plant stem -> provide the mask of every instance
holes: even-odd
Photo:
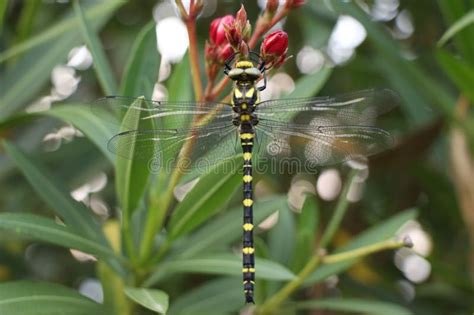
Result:
[[[256,313],[260,315],[264,315],[269,314],[278,306],[284,301],[286,300],[289,295],[293,293],[296,289],[300,287],[304,280],[318,267],[321,262],[321,256],[318,254],[314,254],[304,267],[293,280],[288,283],[274,295],[268,300],[259,308],[257,308]]]
[[[347,194],[351,185],[353,178],[357,174],[357,170],[352,169],[348,176],[348,179],[340,195],[338,202],[331,218],[321,238],[319,245],[320,248],[326,248],[334,236],[338,229],[345,214],[348,207],[349,202],[347,198]]]
[[[229,80],[230,79],[226,76],[221,79],[221,80],[217,85],[212,91],[210,94],[209,99],[212,100],[216,99],[223,91],[225,88]]]
[[[126,217],[125,214],[122,221],[122,226],[125,246],[127,253],[131,259],[132,265],[135,265],[136,261],[136,255],[135,248],[133,240],[132,233],[129,222],[130,222],[128,213]]]
[[[154,237],[163,225],[165,220],[168,209],[173,199],[173,190],[178,182],[181,175],[180,167],[176,167],[171,175],[170,180],[166,183],[167,187],[166,191],[158,194],[150,198],[149,212],[142,242],[142,245],[140,249],[140,264],[143,265],[147,263],[152,253]],[[165,180],[161,177],[158,181],[157,187],[161,187]],[[185,145],[186,146],[191,141],[187,141]]]
[[[281,20],[287,15],[289,11],[288,9],[284,7],[284,8],[277,13],[271,20],[269,23],[258,23],[257,21],[257,25],[255,30],[251,38],[248,43],[249,49],[253,49],[256,45],[258,40],[262,36],[267,32],[277,23]]]
[[[212,91],[215,83],[215,79],[214,77],[211,81],[211,78],[208,78],[208,82],[204,93],[204,101],[211,101],[215,99],[213,98],[212,97]]]
[[[257,310],[257,314],[262,315],[269,314],[278,306],[293,292],[299,287],[300,287],[304,280],[321,264],[333,264],[365,256],[376,252],[404,247],[411,247],[412,245],[411,240],[407,239],[402,240],[402,241],[394,239],[389,239],[387,240],[356,249],[337,254],[322,256],[315,253],[302,270],[298,273],[297,277],[286,285],[271,298],[267,302],[263,304],[261,308]]]
[[[191,70],[193,86],[196,100],[202,100],[202,83],[200,73],[199,55],[197,46],[196,27],[195,18],[190,17],[185,21],[187,29],[189,40],[189,55]]]
[[[336,254],[328,255],[322,258],[322,264],[332,264],[356,258],[359,258],[377,252],[385,250],[395,249],[403,247],[411,247],[412,244],[407,240],[403,240],[390,239],[383,241],[379,242],[366,246],[352,250]]]

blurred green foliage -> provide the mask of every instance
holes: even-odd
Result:
[[[109,0],[62,4],[45,1],[0,1],[0,136],[3,140],[0,155],[0,313],[9,315],[50,314],[59,309],[65,314],[113,314],[117,315],[163,313],[169,308],[168,314],[235,314],[243,307],[239,257],[230,254],[241,238],[240,174],[206,173],[182,202],[174,201],[166,174],[150,174],[143,165],[115,157],[106,149],[106,141],[120,129],[90,112],[89,102],[105,94],[151,97],[161,58],[156,48],[152,10],[157,1],[128,2]],[[278,210],[280,220],[271,230],[257,234],[257,305],[270,300],[312,260],[321,234],[327,237],[330,253],[350,252],[391,238],[404,223],[416,216],[433,240],[433,252],[427,257],[432,267],[432,275],[426,282],[414,285],[414,299],[407,299],[396,284],[403,276],[393,263],[393,252],[382,253],[360,260],[355,258],[332,264],[323,264],[308,275],[291,303],[282,304],[281,314],[305,314],[312,310],[326,309],[335,314],[350,312],[369,314],[472,314],[474,290],[474,198],[473,179],[474,116],[470,105],[474,100],[474,0],[400,1],[400,10],[410,11],[415,32],[406,39],[396,41],[389,30],[394,22],[375,22],[357,3],[373,5],[373,1],[308,1],[305,7],[291,13],[284,26],[290,37],[290,54],[296,55],[303,45],[324,48],[340,14],[353,16],[366,28],[367,38],[350,61],[334,68],[327,67],[314,74],[300,75],[293,58],[283,69],[295,79],[296,87],[289,97],[328,95],[372,87],[390,87],[402,97],[400,107],[383,122],[394,131],[398,139],[395,149],[370,159],[370,174],[363,200],[350,206],[343,197],[336,204],[308,196],[300,214],[289,210],[286,193],[291,185],[292,176],[260,178],[270,184],[272,195],[256,202],[256,223]],[[95,59],[94,68],[83,72],[79,89],[75,94],[44,112],[26,114],[25,107],[49,92],[51,71],[57,64],[65,64],[69,50],[84,42]],[[115,210],[105,224],[83,204],[73,199],[69,193],[101,171],[114,178],[115,186],[109,184],[100,194]],[[192,100],[191,76],[186,55],[165,83],[171,100]],[[43,152],[42,136],[66,124],[72,124],[86,136],[62,145],[56,152]],[[236,13],[241,3],[236,1],[219,1],[216,13],[198,20],[198,40],[202,54],[210,23],[214,17]],[[104,305],[92,301],[65,287],[75,287],[85,277],[98,277],[104,286]],[[69,247],[97,256],[100,262],[77,264],[66,252]],[[254,2],[244,1],[250,21],[254,23],[260,11]],[[339,274],[337,288],[328,288],[323,280]],[[162,204],[170,204],[174,211],[169,219]],[[139,123],[139,117],[124,116],[128,124]],[[341,222],[333,217],[334,210],[345,215]],[[40,251],[28,250],[34,242]],[[49,266],[58,266],[51,272],[44,272]],[[343,170],[348,183],[352,176]],[[55,215],[65,224],[56,224]]]

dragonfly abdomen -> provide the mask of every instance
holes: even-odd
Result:
[[[254,132],[252,131],[241,131],[240,135],[243,154],[243,208],[244,212],[243,217],[243,246],[242,250],[243,260],[243,281],[245,297],[247,303],[254,303],[253,294],[254,296],[255,272],[254,253],[255,251],[253,237],[253,211],[252,162],[252,155]]]

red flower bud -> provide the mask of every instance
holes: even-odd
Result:
[[[238,48],[240,44],[242,39],[242,35],[241,30],[240,28],[236,27],[236,23],[231,24],[233,25],[224,25],[225,35],[227,40],[233,47]]]
[[[212,61],[217,59],[217,51],[216,46],[206,41],[205,46],[205,60],[209,62],[213,62]]]
[[[234,49],[233,48],[230,44],[226,44],[226,45],[221,47],[218,58],[221,63],[224,64],[227,59],[234,53]]]
[[[274,54],[279,55],[286,53],[288,46],[288,36],[286,32],[279,30],[266,36],[262,44],[261,49],[262,55]]]
[[[221,45],[226,42],[226,37],[224,25],[229,25],[233,24],[235,18],[231,15],[226,15],[226,16],[219,18],[214,19],[211,23],[209,33],[210,31],[210,37],[211,43],[218,45]]]
[[[245,9],[243,5],[243,3],[240,8],[236,15],[236,22],[237,22],[239,27],[242,28],[246,25],[247,21],[247,14]]]
[[[286,59],[286,55],[288,48],[288,36],[286,32],[279,30],[266,36],[261,46],[261,56],[267,65],[277,67],[282,65]]]

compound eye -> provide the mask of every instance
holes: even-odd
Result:
[[[242,75],[244,71],[243,69],[238,68],[234,68],[230,70],[228,75],[231,79],[235,79]]]
[[[261,73],[257,68],[253,67],[252,68],[248,68],[243,71],[250,77],[255,78],[259,78],[261,74]]]

